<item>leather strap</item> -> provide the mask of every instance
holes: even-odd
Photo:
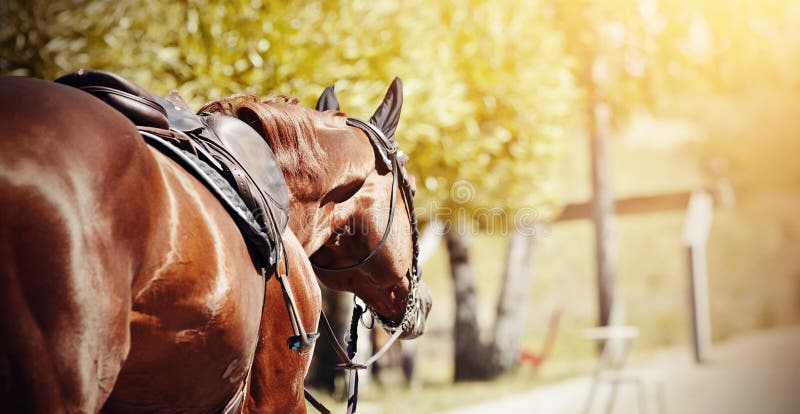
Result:
[[[320,311],[320,319],[323,330],[326,332],[330,339],[331,346],[342,362],[336,366],[337,368],[351,371],[351,386],[355,385],[352,373],[354,371],[366,369],[376,362],[399,338],[403,333],[402,329],[397,329],[390,339],[380,350],[375,353],[362,364],[354,362],[349,356],[344,347],[338,339],[324,311]],[[307,389],[304,389],[305,399],[316,409],[323,414],[330,414],[330,410],[317,400],[313,396]],[[350,402],[348,402],[348,407],[351,407]]]
[[[304,395],[306,400],[316,409],[322,414],[331,414],[331,411],[328,409],[321,403],[306,389],[304,389]]]
[[[239,413],[243,412],[244,408],[244,401],[246,396],[247,390],[247,386],[249,382],[252,370],[248,369],[247,375],[246,375],[241,387],[234,396],[228,403],[225,408],[221,412],[221,414],[232,414]]]
[[[396,330],[392,336],[382,348],[375,353],[362,364],[354,362],[349,356],[347,352],[337,337],[324,311],[321,311],[321,317],[322,327],[331,339],[332,347],[342,362],[336,368],[345,369],[356,369],[360,370],[365,369],[372,365],[376,361],[396,342],[403,333],[401,329]]]
[[[292,338],[296,338],[301,342],[297,350],[299,354],[304,355],[310,353],[313,348],[312,341],[309,340],[309,336],[306,332],[301,319],[299,313],[288,278],[288,271],[283,275],[276,271],[276,277],[279,281],[282,289],[285,304],[294,335]],[[287,265],[287,270],[288,270],[288,262]]]

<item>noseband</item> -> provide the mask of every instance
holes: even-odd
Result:
[[[407,161],[407,156],[400,151],[397,142],[392,138],[387,138],[379,128],[372,124],[356,118],[347,118],[347,125],[361,129],[368,136],[373,147],[380,156],[380,160],[392,174],[392,185],[389,216],[386,228],[380,241],[367,256],[354,264],[340,267],[331,267],[321,266],[311,262],[313,269],[330,272],[341,272],[356,269],[372,261],[385,245],[391,230],[395,213],[396,201],[396,193],[399,186],[410,224],[412,239],[413,254],[411,267],[406,274],[409,281],[409,291],[403,316],[400,323],[395,324],[385,319],[372,309],[370,311],[386,330],[393,334],[400,327],[402,332],[412,328],[420,316],[421,309],[419,302],[418,286],[421,276],[421,271],[418,266],[419,247],[418,242],[419,236],[410,182],[406,173],[400,166]]]

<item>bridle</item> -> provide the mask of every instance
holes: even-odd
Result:
[[[411,266],[406,275],[409,281],[409,292],[402,320],[398,323],[394,324],[382,317],[370,308],[372,314],[387,331],[394,334],[397,328],[410,329],[416,321],[420,312],[418,285],[421,278],[421,270],[418,265],[419,246],[418,241],[419,236],[410,181],[404,169],[400,168],[407,160],[407,156],[399,150],[398,144],[393,138],[389,138],[376,126],[371,123],[355,118],[347,118],[347,125],[361,129],[368,137],[373,147],[379,155],[380,160],[392,174],[392,187],[390,201],[389,217],[382,238],[369,254],[354,264],[338,267],[330,267],[318,265],[312,261],[311,265],[316,270],[327,272],[340,272],[354,270],[372,261],[383,248],[391,232],[396,206],[396,194],[399,187],[402,196],[411,227],[412,247],[413,253]]]
[[[355,413],[358,397],[358,371],[369,367],[389,349],[401,336],[420,324],[423,313],[420,301],[419,286],[421,275],[421,270],[418,265],[419,247],[419,235],[413,201],[413,193],[410,181],[401,165],[407,161],[407,156],[400,151],[397,142],[392,138],[387,138],[381,129],[371,123],[355,118],[347,118],[347,125],[361,129],[369,138],[381,161],[392,174],[392,182],[389,217],[381,239],[368,255],[354,264],[338,267],[321,266],[311,262],[312,267],[317,271],[330,272],[341,272],[356,269],[372,261],[385,245],[392,228],[396,205],[396,194],[399,187],[410,224],[412,240],[412,264],[406,275],[409,282],[409,290],[402,319],[399,323],[393,323],[380,316],[372,307],[366,306],[372,315],[392,336],[380,349],[363,363],[356,363],[353,359],[355,355],[358,323],[364,310],[360,305],[356,304],[353,309],[347,348],[343,347],[333,330],[325,313],[321,312],[321,325],[327,332],[334,350],[343,362],[336,367],[349,371],[349,381],[347,414]],[[322,413],[330,412],[306,390],[305,398]]]
[[[402,166],[407,160],[407,156],[400,151],[395,140],[387,137],[376,125],[356,118],[347,118],[347,125],[361,129],[369,138],[381,161],[393,175],[392,182],[389,217],[381,240],[369,254],[354,264],[340,267],[321,266],[311,262],[312,267],[317,271],[330,272],[341,272],[356,269],[372,261],[385,245],[391,230],[395,213],[398,188],[403,199],[410,225],[412,240],[412,264],[406,274],[409,282],[409,290],[402,319],[399,323],[392,323],[381,316],[371,307],[366,307],[372,315],[392,336],[381,348],[363,363],[354,362],[357,337],[357,326],[365,310],[359,305],[354,306],[347,347],[342,346],[324,311],[320,311],[320,325],[328,334],[332,347],[342,361],[337,367],[349,371],[350,375],[347,414],[355,413],[358,396],[358,371],[368,368],[376,361],[405,333],[410,333],[412,328],[419,326],[423,317],[419,287],[421,276],[421,270],[418,264],[419,248],[419,235],[413,201],[413,193],[410,181]],[[304,355],[310,352],[319,333],[315,332],[308,333],[304,329],[292,290],[288,282],[289,270],[288,258],[284,250],[282,240],[278,238],[275,265],[270,269],[262,268],[265,284],[263,301],[266,302],[266,281],[269,275],[274,273],[280,285],[294,335],[288,338],[288,348]],[[226,405],[223,414],[231,414],[241,409],[250,375],[249,369],[239,391]],[[304,394],[307,401],[322,413],[331,413],[306,390]],[[282,259],[284,263],[284,272],[279,272],[278,263]],[[271,212],[266,212],[267,218],[274,222],[275,218]]]

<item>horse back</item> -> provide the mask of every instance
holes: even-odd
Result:
[[[261,313],[264,280],[254,268],[245,241],[226,210],[206,187],[169,158],[145,144],[134,125],[110,106],[82,91],[62,85],[26,78],[0,78],[0,288],[0,392],[0,405],[13,412],[179,411],[191,412],[219,410],[239,388],[253,358]],[[272,317],[262,327],[262,340],[253,377],[254,384],[295,384],[289,400],[281,402],[261,393],[253,393],[273,404],[302,407],[302,379],[310,357],[286,356],[285,340],[292,333],[286,317]],[[310,308],[302,314],[315,316],[319,308],[319,292],[301,246],[291,244],[286,248],[291,257],[296,292]],[[281,291],[275,283],[268,283],[266,314],[282,313]],[[313,330],[316,320],[309,320],[307,329]]]
[[[139,140],[134,139],[138,134],[131,123],[101,102],[88,95],[63,86],[33,79],[4,77],[0,80],[0,203],[3,207],[0,219],[0,311],[4,316],[0,322],[0,379],[4,385],[0,391],[0,404],[24,411],[97,411],[107,398],[129,348],[130,340],[128,325],[132,282],[144,258],[136,255],[149,241],[149,229],[157,225],[152,218],[157,203],[145,197],[131,197],[141,189],[157,185],[157,169],[153,158]]]
[[[129,287],[148,259],[140,254],[153,242],[152,237],[160,225],[159,220],[166,198],[159,165],[131,122],[102,102],[88,94],[58,84],[28,78],[0,77],[0,142],[0,181],[4,186],[3,196],[7,198],[9,207],[22,206],[20,195],[33,206],[26,204],[42,218],[48,217],[74,226],[74,230],[96,235],[95,240],[81,240],[87,251],[133,255],[125,265],[128,270],[118,281]],[[34,247],[42,251],[47,245],[47,232],[36,233],[33,229],[25,233],[36,234]],[[9,214],[3,218],[12,223],[25,216]],[[41,198],[38,204],[31,199]],[[12,242],[14,237],[2,239]],[[103,243],[113,243],[113,248]]]

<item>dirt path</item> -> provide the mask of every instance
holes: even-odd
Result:
[[[694,366],[687,349],[676,349],[662,352],[633,368],[651,378],[660,378],[664,385],[667,414],[800,414],[800,325],[744,335],[716,345],[710,362],[703,366]],[[448,411],[448,414],[509,413],[543,413],[566,414],[581,413],[590,385],[590,377],[582,377],[538,388],[530,392],[479,405]],[[622,386],[614,413],[637,413],[636,394],[631,386]],[[596,398],[593,413],[603,413],[607,394],[600,392]],[[656,401],[653,389],[648,389],[648,413],[656,413]]]

